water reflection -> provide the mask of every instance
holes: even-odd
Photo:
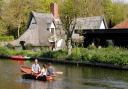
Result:
[[[62,86],[61,82],[53,81],[49,81],[45,82],[41,81],[32,81],[31,84],[31,89],[61,89],[60,85],[61,86]]]
[[[47,84],[48,83],[44,82],[32,81],[31,85],[31,89],[47,89]]]
[[[109,69],[100,68],[92,67],[79,67],[67,65],[58,65],[54,64],[56,70],[60,70],[64,72],[64,74],[63,75],[59,75],[57,76],[55,81],[51,81],[47,82],[39,81],[32,80],[22,79],[21,75],[22,75],[19,69],[19,67],[21,64],[25,64],[26,65],[31,66],[32,62],[30,61],[25,61],[24,63],[20,63],[16,61],[10,60],[0,60],[0,81],[1,81],[0,85],[0,89],[128,89],[128,71],[119,70]],[[41,66],[44,63],[40,62],[39,62]]]

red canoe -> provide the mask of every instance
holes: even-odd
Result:
[[[11,56],[10,58],[13,60],[21,60],[30,59],[30,57],[19,55],[15,55],[17,56]]]
[[[39,74],[32,75],[32,72],[30,67],[25,66],[21,66],[20,69],[22,73],[23,71],[23,73],[22,77],[26,79],[36,79],[36,76]],[[49,76],[43,77],[45,76],[41,76],[37,78],[37,80],[48,81],[54,80],[54,77],[56,76]]]
[[[32,72],[30,67],[24,66],[20,66],[21,72],[28,74],[31,74]]]

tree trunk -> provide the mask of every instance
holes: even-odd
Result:
[[[18,29],[17,34],[18,39],[19,37],[19,29],[20,29],[18,25],[18,27],[17,31]]]
[[[67,44],[68,51],[68,55],[71,55],[72,50],[71,39],[68,39]]]
[[[20,33],[20,23],[18,26],[17,32],[17,36],[19,39]]]

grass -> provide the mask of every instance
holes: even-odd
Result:
[[[83,61],[96,62],[102,63],[115,64],[124,65],[128,64],[128,50],[123,48],[113,47],[115,48],[111,47],[107,47],[109,48],[102,48],[100,49],[96,48],[92,49],[82,48],[77,48],[77,49],[75,48],[71,55],[69,59],[75,60],[79,61],[79,60]],[[74,51],[79,50],[76,52]]]
[[[37,51],[39,52],[35,51],[37,52],[29,50],[17,50],[9,49],[6,47],[0,47],[0,54],[3,55],[8,55],[6,56],[15,55],[21,55],[28,56],[35,57],[39,56],[41,52]]]
[[[5,47],[0,47],[0,54],[7,55],[21,55],[34,57],[38,57],[51,58],[63,60],[68,60],[66,59],[73,61],[81,61],[92,62],[96,63],[96,62],[100,63],[104,63],[118,65],[127,65],[128,63],[128,50],[124,48],[115,47],[99,48],[101,49],[89,47],[90,48],[77,48],[77,47],[72,49],[72,54],[68,56],[67,55],[67,51],[65,50],[54,51],[44,50],[45,49],[36,51],[28,50],[17,50],[9,49]]]

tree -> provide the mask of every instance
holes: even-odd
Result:
[[[19,33],[23,22],[25,21],[24,12],[25,6],[24,8],[25,4],[25,0],[20,1],[22,0],[11,0],[11,1],[5,4],[3,10],[2,14],[2,18],[5,22],[7,27],[8,27],[9,33],[11,31],[17,33],[17,37],[21,36],[20,35],[20,33]],[[17,29],[17,32],[16,30],[14,31],[11,30],[15,30],[13,29]]]
[[[27,20],[31,11],[44,12],[50,12],[49,6],[50,4],[53,0],[8,0],[7,2],[5,1],[4,0],[5,4],[3,7],[2,5],[3,9],[1,15],[1,17],[6,25],[6,26],[8,29],[8,34],[10,35],[14,35],[15,37],[16,38],[20,36],[25,28],[25,24],[27,23]]]
[[[62,24],[64,31],[65,29],[66,37],[66,42],[68,51],[68,55],[72,54],[71,53],[72,45],[71,44],[72,38],[72,34],[75,28],[76,23],[76,19],[79,13],[78,8],[79,7],[75,6],[77,4],[74,4],[78,1],[76,0],[77,1],[73,0],[65,0],[63,3],[62,7],[61,5],[60,13],[60,17]]]
[[[102,0],[103,13],[106,19],[107,23],[110,28],[114,25],[112,23],[113,11],[113,4],[111,0]]]
[[[124,9],[124,5],[120,4],[113,4],[113,15],[111,19],[112,19],[113,23],[113,24],[117,24],[122,21],[126,19],[125,17],[125,13],[126,11]]]
[[[117,24],[122,21],[128,18],[128,14],[127,9],[128,9],[127,4],[119,3],[120,2],[116,3],[112,3],[112,1],[110,0],[102,0],[102,5],[104,10],[104,14],[107,20],[107,22],[110,28],[114,26],[116,24]]]
[[[102,13],[103,11],[102,4],[102,0],[86,0],[86,8],[85,8],[87,15],[87,17],[94,16],[98,16],[104,14]]]
[[[7,30],[6,25],[3,20],[1,16],[2,14],[3,5],[5,4],[3,0],[0,0],[0,35],[1,35],[5,34]]]

